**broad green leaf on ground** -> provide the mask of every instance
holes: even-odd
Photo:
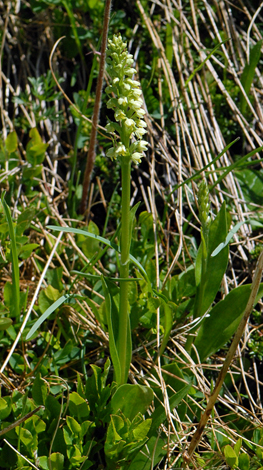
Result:
[[[131,422],[138,413],[145,414],[151,403],[153,399],[153,391],[148,387],[137,384],[124,384],[119,387],[113,396],[111,401],[111,405],[112,413],[116,413],[119,409],[126,416]]]
[[[209,317],[205,318],[199,330],[194,344],[196,345],[201,362],[203,362],[227,343],[235,332],[240,322],[251,292],[251,284],[240,286],[234,289],[221,301],[215,305],[209,313]],[[263,282],[260,286],[255,303],[263,296]]]

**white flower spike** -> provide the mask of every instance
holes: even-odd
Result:
[[[136,73],[136,69],[132,67],[133,63],[133,56],[127,52],[127,45],[122,39],[121,35],[114,35],[112,40],[108,39],[107,62],[107,70],[112,81],[112,85],[108,86],[105,91],[110,97],[106,107],[113,109],[115,119],[119,124],[109,123],[106,127],[108,132],[113,133],[113,147],[108,150],[107,155],[111,158],[124,158],[137,164],[141,161],[149,143],[142,139],[146,131],[147,125],[143,119],[145,112],[142,108],[143,101],[140,97],[142,93],[140,88],[140,84],[137,80],[133,80],[132,76]],[[121,139],[117,141],[117,136],[116,131]]]

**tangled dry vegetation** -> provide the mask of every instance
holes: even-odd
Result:
[[[122,18],[127,30],[128,45],[135,55],[138,75],[142,83],[148,129],[149,151],[142,165],[133,169],[132,202],[142,201],[141,207],[153,215],[154,250],[156,286],[163,286],[171,276],[182,272],[194,262],[194,253],[200,241],[200,224],[197,207],[197,184],[205,173],[209,187],[212,213],[216,215],[224,201],[234,223],[243,222],[231,242],[228,267],[216,300],[220,300],[236,286],[250,283],[262,237],[262,167],[261,150],[253,151],[263,146],[263,92],[262,59],[255,59],[257,45],[262,51],[263,31],[263,9],[256,2],[196,1],[178,2],[174,0],[136,1],[130,2],[114,2],[112,32],[116,32]],[[0,98],[2,153],[5,140],[14,129],[18,137],[17,162],[1,159],[0,182],[2,191],[6,191],[13,220],[18,221],[26,210],[26,243],[39,246],[28,256],[19,258],[20,288],[24,295],[24,315],[14,332],[14,337],[3,343],[1,355],[1,383],[10,392],[17,388],[22,391],[31,384],[34,372],[53,345],[53,337],[63,325],[81,349],[89,334],[92,339],[92,348],[83,349],[87,363],[99,363],[108,352],[108,337],[95,316],[91,302],[76,299],[75,304],[65,306],[46,327],[49,335],[40,357],[20,374],[9,362],[15,352],[22,356],[24,364],[29,365],[28,351],[32,349],[31,342],[20,341],[27,330],[26,323],[37,309],[39,294],[51,283],[46,272],[61,269],[62,288],[72,285],[71,290],[81,298],[85,289],[87,297],[97,287],[73,274],[74,269],[89,262],[89,252],[83,248],[83,241],[71,234],[55,235],[45,227],[51,224],[84,228],[92,220],[104,236],[113,235],[118,217],[118,175],[113,163],[105,160],[105,127],[107,110],[102,105],[97,157],[89,193],[88,209],[84,218],[78,214],[83,171],[89,142],[90,122],[94,101],[94,84],[99,61],[97,36],[102,21],[82,12],[82,1],[74,11],[74,24],[62,1],[57,7],[49,2],[37,11],[37,2],[1,1],[1,51]],[[262,426],[262,364],[256,355],[249,355],[248,342],[255,331],[259,332],[263,325],[253,319],[248,324],[209,426],[209,431],[217,442],[218,434],[227,434],[234,443],[240,437],[246,440],[238,427],[228,425],[227,414],[257,426]],[[198,419],[182,422],[176,410],[169,407],[168,390],[160,359],[154,364],[152,358],[160,345],[162,332],[157,322],[155,336],[146,335],[144,328],[138,330],[129,380],[161,387],[167,420],[161,430],[167,437],[166,468],[176,468]],[[190,370],[195,378],[193,386],[197,392],[186,402],[190,410],[204,409],[211,390],[211,380],[221,368],[225,353],[224,348],[204,364],[195,362],[185,348],[187,339],[191,332],[191,317],[174,324],[164,356],[166,364],[176,359],[182,370]],[[1,299],[3,312],[8,308],[3,287],[12,280],[11,264],[5,250],[8,246],[8,237],[2,229],[1,257]],[[43,162],[33,164],[26,155],[30,128],[37,128],[42,143],[48,144]],[[75,381],[81,359],[71,359],[63,365],[54,379],[49,378],[49,384],[65,380]],[[53,59],[53,68],[65,94],[59,93],[49,73],[49,55],[56,40],[68,30],[68,37],[59,44]],[[220,462],[220,442],[216,452],[210,453],[211,465]],[[205,455],[211,451],[210,441],[204,437],[200,451]],[[97,291],[93,306],[99,309],[103,293]],[[247,75],[253,75],[250,86],[243,73],[248,63]],[[100,261],[96,266],[97,274],[106,273]],[[65,95],[81,110],[82,114],[73,109]],[[260,319],[261,300],[256,307]],[[50,77],[44,85],[41,76]],[[197,461],[194,468],[205,468]],[[78,93],[88,88],[90,94]],[[224,153],[225,147],[238,138]],[[5,223],[1,212],[1,228]],[[32,171],[40,165],[40,171]],[[198,399],[200,391],[204,399]]]

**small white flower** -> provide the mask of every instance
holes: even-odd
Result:
[[[137,100],[131,99],[129,99],[128,104],[129,102],[129,106],[137,111],[137,109],[140,109],[143,103],[143,102],[139,97]]]
[[[127,78],[126,81],[130,86],[131,84],[131,87],[135,87],[136,89],[136,87],[140,87],[140,82],[136,81],[137,80],[133,80],[129,78]]]
[[[137,126],[140,128],[146,128],[147,126],[146,122],[144,120],[140,120],[137,122]]]
[[[131,75],[131,76],[137,72],[135,68],[129,68],[125,69],[125,74],[127,75]]]
[[[136,126],[136,124],[134,120],[132,119],[126,119],[124,122],[125,126],[131,130],[134,130]]]
[[[126,118],[126,116],[124,112],[120,109],[117,109],[114,114],[114,116],[116,120],[116,121],[120,121]]]
[[[134,97],[135,98],[141,97],[140,96],[142,93],[143,92],[139,89],[134,89],[133,88],[132,93]]]
[[[125,156],[127,154],[127,150],[126,147],[122,144],[118,144],[115,150],[116,155],[120,155]]]
[[[137,164],[141,162],[141,159],[143,156],[141,153],[137,152],[136,152],[132,154],[131,158],[133,161],[133,162]]]
[[[142,118],[145,114],[146,112],[141,108],[136,110],[136,114],[138,118]]]
[[[148,146],[148,142],[144,140],[140,140],[137,144],[138,144],[137,146],[137,150],[140,152],[146,151]]]
[[[120,97],[118,100],[118,104],[121,105],[129,103],[128,102],[128,101],[127,97]]]
[[[134,132],[137,138],[140,138],[138,139],[142,138],[145,133],[147,133],[146,129],[141,128],[137,128]]]

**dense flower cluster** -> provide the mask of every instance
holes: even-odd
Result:
[[[113,134],[114,146],[108,150],[107,155],[112,158],[126,158],[136,163],[140,162],[144,152],[147,148],[148,142],[141,139],[146,132],[146,124],[143,118],[145,112],[142,108],[143,101],[140,97],[141,93],[139,82],[131,78],[136,71],[132,66],[133,62],[133,56],[127,52],[127,45],[122,39],[121,35],[114,35],[112,40],[108,39],[107,62],[107,71],[112,80],[112,84],[106,88],[106,93],[111,96],[107,104],[107,107],[114,110],[114,115],[116,122],[109,122],[106,127],[107,131]],[[118,134],[120,139],[116,140]]]
[[[199,214],[200,220],[203,226],[207,226],[210,224],[210,220],[211,220],[209,216],[210,207],[209,194],[209,190],[207,185],[206,180],[203,179],[199,185],[198,190],[198,196]]]

